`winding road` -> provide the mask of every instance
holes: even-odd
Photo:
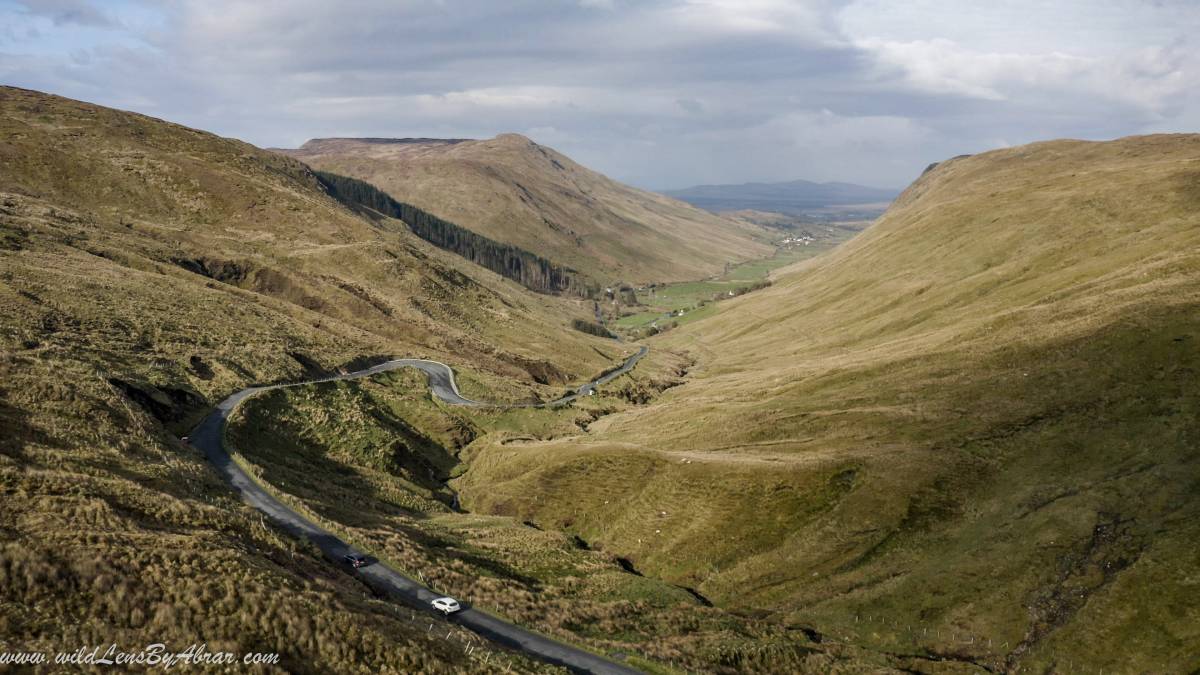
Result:
[[[231,458],[224,445],[224,430],[230,415],[243,401],[263,391],[323,382],[361,378],[409,366],[426,373],[431,393],[444,402],[455,405],[483,407],[553,407],[567,404],[632,369],[649,350],[644,346],[619,367],[578,388],[571,394],[550,402],[525,404],[496,404],[473,401],[462,396],[456,385],[452,369],[441,362],[417,359],[396,359],[362,370],[310,381],[247,388],[225,398],[193,431],[189,442],[201,451],[248,504],[267,515],[291,534],[311,541],[336,564],[348,553],[366,555],[276,499],[260,486]],[[578,648],[570,646],[512,624],[486,613],[465,606],[460,612],[450,615],[448,619],[494,642],[523,652],[538,659],[581,673],[614,674],[631,674],[639,671]],[[430,601],[442,595],[405,576],[382,562],[357,569],[355,573],[373,588],[413,606],[430,611]]]

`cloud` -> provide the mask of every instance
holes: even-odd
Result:
[[[762,136],[769,142],[781,142],[789,144],[798,149],[810,148],[820,150],[849,147],[910,147],[926,141],[933,132],[917,121],[906,117],[887,115],[848,116],[835,113],[827,108],[816,111],[791,112],[778,116],[755,128],[751,132]]]
[[[601,0],[493,2],[489,0],[299,0],[249,3],[230,0],[114,0],[101,4],[75,0],[0,0],[0,76],[8,83],[134,109],[267,146],[293,145],[323,135],[478,137],[521,129],[616,178],[659,188],[695,183],[806,178],[903,186],[931,161],[995,146],[1062,136],[1103,138],[1150,130],[1185,130],[1200,122],[1195,34],[1200,34],[1200,9],[1183,1],[1089,0],[987,2],[980,0]]]
[[[1166,106],[1172,98],[1183,94],[1196,84],[1195,63],[1186,49],[1151,47],[1107,58],[1077,56],[1060,52],[1040,53],[1000,53],[979,51],[945,39],[909,42],[900,42],[866,39],[855,44],[871,55],[882,73],[894,73],[906,86],[929,93],[954,95],[991,101],[1005,101],[1032,93],[1059,106],[1064,92],[1099,98],[1156,111]]]
[[[782,34],[819,43],[834,44],[841,41],[832,22],[831,10],[843,3],[821,1],[799,2],[788,0],[687,0],[670,8],[669,12],[681,28],[686,30],[724,34],[732,33],[753,34]]]
[[[85,26],[100,27],[107,27],[114,26],[115,22],[105,13],[86,0],[20,0],[19,4],[31,15],[45,17],[51,20],[54,25],[76,24]]]

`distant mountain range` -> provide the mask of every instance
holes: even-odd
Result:
[[[747,209],[795,214],[837,206],[864,205],[884,205],[890,202],[899,194],[898,190],[877,188],[842,182],[817,183],[803,180],[772,183],[748,183],[737,185],[703,185],[677,190],[663,191],[664,194],[707,210],[717,212],[742,210]]]

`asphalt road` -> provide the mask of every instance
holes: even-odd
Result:
[[[500,407],[507,406],[473,401],[462,396],[457,388],[451,367],[439,362],[415,359],[397,359],[363,370],[311,381],[249,388],[240,391],[223,400],[193,431],[189,442],[201,450],[244,501],[270,517],[291,534],[311,541],[335,563],[341,563],[344,554],[355,553],[373,559],[368,552],[358,550],[277,500],[257,484],[231,458],[224,446],[224,429],[233,410],[246,399],[264,391],[319,382],[360,378],[404,367],[414,367],[426,373],[431,391],[438,399],[454,405]],[[471,608],[464,598],[459,598],[465,609],[448,617],[449,621],[465,627],[494,642],[579,673],[628,674],[638,671],[591,653],[556,641]],[[442,596],[384,564],[376,562],[353,572],[375,589],[413,606],[432,612],[429,601]],[[537,404],[524,404],[519,407],[550,407],[564,405],[632,369],[648,350],[644,346],[618,368],[576,389],[574,393],[554,401]]]

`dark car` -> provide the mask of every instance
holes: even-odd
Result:
[[[367,559],[362,555],[350,553],[343,556],[343,561],[357,569],[368,564]]]

